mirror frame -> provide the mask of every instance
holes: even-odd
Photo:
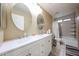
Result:
[[[31,25],[32,25],[32,15],[30,10],[28,6],[22,3],[13,3],[11,9],[11,20],[12,18],[13,19],[12,16],[13,11],[13,7],[19,4],[22,4],[26,6],[27,9],[28,7],[28,12],[29,10],[28,14],[29,12],[29,24],[31,24],[26,26],[28,26],[27,33],[28,31],[29,30]],[[24,30],[19,29],[16,25],[17,24],[14,24],[13,20],[12,21],[12,22],[17,29],[22,30],[20,31],[25,31],[25,15],[24,17]],[[27,16],[27,13],[26,14]]]
[[[43,31],[44,29],[45,24],[43,23],[45,23],[44,18],[42,14],[39,14],[37,17],[37,24],[39,32],[45,32]],[[41,18],[40,19],[40,17],[41,17]]]

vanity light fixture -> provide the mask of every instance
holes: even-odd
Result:
[[[62,22],[62,20],[58,20],[58,23]]]
[[[65,21],[70,21],[72,19],[64,19],[66,20],[62,20]]]

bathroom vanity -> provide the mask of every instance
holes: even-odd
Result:
[[[52,49],[52,34],[44,34],[40,35],[42,34],[39,35],[31,36],[20,38],[13,40],[5,42],[2,43],[2,46],[0,46],[0,56],[45,56],[49,55]]]

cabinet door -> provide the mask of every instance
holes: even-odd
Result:
[[[46,38],[46,53],[48,56],[51,51],[52,49],[52,40],[50,36]]]
[[[39,41],[35,41],[37,42],[33,42],[33,43],[29,45],[29,55],[34,56],[40,56],[41,54],[41,52],[40,47],[41,49],[40,44],[42,42]]]
[[[27,56],[28,54],[28,50],[26,46],[22,47],[21,47],[17,49],[10,51],[5,54],[7,56]]]
[[[42,40],[41,47],[42,55],[46,56],[49,55],[50,52],[52,48],[52,44],[51,37],[48,37],[44,38],[43,42]]]
[[[45,44],[46,41],[44,37],[41,41],[40,48],[41,54],[42,56],[46,56],[45,51],[46,53],[46,45],[48,44]]]

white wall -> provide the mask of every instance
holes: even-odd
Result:
[[[55,37],[58,38],[59,38],[59,33],[58,22],[56,21],[54,21],[52,25],[53,25],[52,28],[53,34],[55,34]]]

